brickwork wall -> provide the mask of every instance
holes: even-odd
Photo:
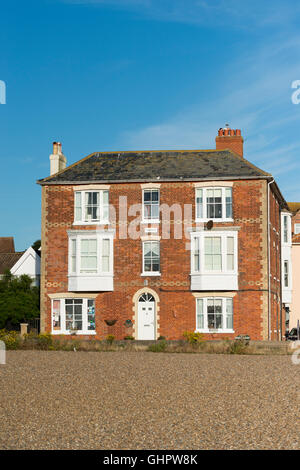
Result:
[[[179,225],[172,215],[170,227],[171,236],[169,240],[161,239],[161,277],[142,277],[142,243],[140,239],[119,239],[119,223],[114,224],[116,231],[116,238],[114,242],[114,292],[100,292],[96,299],[96,322],[97,338],[105,338],[107,334],[114,334],[118,340],[129,334],[134,334],[134,327],[128,328],[123,324],[129,319],[134,320],[134,307],[132,299],[135,293],[146,285],[156,292],[159,298],[159,334],[171,339],[180,339],[184,330],[194,330],[196,322],[196,305],[195,298],[190,290],[190,251],[185,248],[188,241],[185,237],[175,240],[173,236],[174,226],[178,229]],[[234,298],[234,337],[238,334],[249,334],[254,340],[267,339],[268,308],[267,295],[267,224],[266,199],[267,189],[265,180],[233,181],[233,201],[234,223],[215,223],[213,227],[240,226],[238,237],[239,291]],[[51,332],[51,303],[48,294],[68,292],[68,241],[67,230],[72,229],[91,230],[94,226],[74,226],[74,192],[72,186],[60,185],[43,187],[42,224],[42,249],[43,257],[41,285],[41,314],[43,329]],[[161,183],[160,192],[160,203],[171,205],[175,203],[192,204],[192,217],[195,217],[195,189],[193,183]],[[142,191],[140,183],[112,185],[110,189],[110,203],[116,207],[117,222],[119,220],[118,205],[120,196],[128,196],[128,206],[142,202]],[[272,235],[271,253],[272,275],[280,272],[278,264],[277,248],[272,245],[278,238],[274,231]],[[270,199],[272,206],[272,223],[279,233],[279,222],[278,207],[271,194]],[[272,323],[276,322],[277,300],[272,303]],[[115,326],[107,326],[105,320],[117,319]],[[272,288],[278,297],[278,283],[272,282]],[[221,338],[219,334],[207,335],[207,338]],[[128,224],[135,220],[135,215],[128,218]],[[190,219],[190,226],[194,225],[194,221]],[[159,235],[163,224],[159,224]]]

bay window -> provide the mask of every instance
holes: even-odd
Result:
[[[79,291],[77,290],[90,291],[113,290],[113,230],[99,231],[85,230],[80,231],[68,230],[69,242],[69,291]]]
[[[92,190],[90,191],[77,191],[74,193],[75,209],[74,211],[75,215],[74,220],[74,224],[83,224],[96,223],[109,224],[109,190]]]
[[[238,242],[237,231],[217,231],[204,231],[191,233],[191,286],[192,290],[214,289],[225,290],[237,290],[238,262]]]
[[[205,221],[212,220],[221,221],[232,220],[232,187],[205,187],[201,188],[196,188],[196,221]]]
[[[220,333],[233,332],[233,298],[218,298],[214,297],[210,298],[196,298],[196,331],[206,333],[213,332]]]
[[[74,333],[79,334],[95,334],[95,299],[79,298],[67,298],[65,299],[52,299],[52,334],[70,334]]]

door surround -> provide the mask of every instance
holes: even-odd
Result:
[[[132,299],[133,303],[133,308],[132,308],[134,313],[133,316],[133,335],[135,339],[138,339],[138,309],[139,299],[142,294],[148,293],[152,295],[154,297],[155,301],[155,334],[156,340],[159,336],[159,312],[160,308],[159,304],[160,300],[158,295],[153,289],[146,287],[144,287],[136,292],[133,297]]]

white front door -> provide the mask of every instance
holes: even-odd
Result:
[[[138,306],[138,340],[155,340],[155,300],[151,294],[146,293],[142,295],[139,299]]]

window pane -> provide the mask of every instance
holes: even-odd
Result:
[[[85,220],[89,221],[92,220],[99,220],[99,215],[100,215],[99,211],[100,205],[100,193],[98,192],[86,192],[85,195]]]
[[[204,329],[204,315],[202,314],[197,314],[197,323],[196,328],[199,329]]]
[[[95,330],[95,301],[93,300],[88,300],[88,305],[87,318],[88,330]]]
[[[197,189],[196,194],[196,217],[199,218],[203,218],[203,190],[201,189]]]
[[[151,201],[151,191],[145,190],[144,193],[144,200],[145,202],[150,201]]]
[[[75,192],[75,220],[77,221],[81,221],[82,219],[82,214],[81,197],[81,193],[79,192]]]
[[[228,314],[232,314],[233,312],[233,301],[230,297],[230,299],[226,299],[226,313]]]
[[[232,218],[232,188],[226,188],[225,192],[226,200],[226,218]]]
[[[96,272],[97,270],[97,240],[95,239],[82,239],[81,242],[81,271],[85,271]]]
[[[102,242],[102,271],[105,272],[109,272],[109,265],[110,247],[110,240],[108,239],[103,239]]]
[[[222,303],[222,299],[207,299],[207,310],[208,324],[208,328],[213,329],[222,329],[223,327],[223,320]]]
[[[71,272],[74,273],[76,272],[76,239],[72,239],[74,240],[71,240]]]
[[[222,269],[222,265],[221,242],[221,237],[205,237],[204,242],[204,251],[205,265],[205,269],[209,271],[218,271]]]
[[[52,318],[53,324],[53,330],[61,330],[61,317],[60,304],[60,300],[53,300],[53,310],[52,314],[53,314]]]
[[[157,190],[153,190],[152,193],[152,201],[154,202],[158,202],[159,200],[159,191]]]
[[[197,311],[196,324],[196,328],[199,329],[203,329],[204,327],[204,323],[203,306],[203,299],[197,299]]]
[[[159,217],[159,190],[154,189],[156,190],[144,190],[143,192],[144,214],[144,218],[147,219],[158,219]]]
[[[234,270],[234,238],[232,237],[227,237],[227,270],[230,271]]]
[[[144,242],[144,271],[147,272],[159,272],[160,268],[159,242],[155,241],[151,241],[147,242]]]
[[[197,313],[199,314],[203,314],[203,299],[197,299]]]
[[[206,191],[207,211],[207,218],[222,218],[222,190],[220,189],[209,189]]]
[[[226,320],[226,328],[229,329],[233,330],[233,315],[227,315]]]
[[[109,192],[108,190],[104,190],[103,193],[103,219],[105,220],[109,220]]]

